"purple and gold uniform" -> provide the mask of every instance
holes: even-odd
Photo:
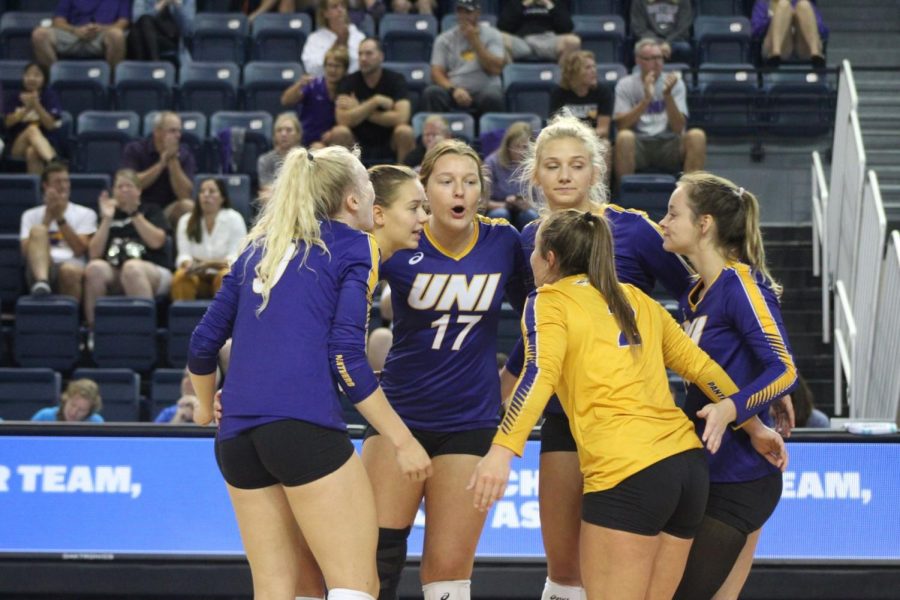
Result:
[[[702,282],[698,282],[681,300],[685,331],[714,360],[722,366],[741,390],[731,397],[737,408],[737,424],[742,423],[756,414],[768,425],[772,425],[768,409],[771,402],[790,392],[796,384],[797,372],[787,338],[777,297],[761,275],[744,263],[730,261],[701,298]],[[748,435],[740,429],[725,432],[719,452],[710,456],[710,481],[714,483],[747,482],[777,473],[778,469],[753,449]],[[692,384],[688,389],[685,411],[694,422],[698,433],[702,432],[704,422],[696,417],[696,412],[708,402],[702,392]]]
[[[303,420],[323,427],[345,431],[337,383],[354,403],[364,400],[379,387],[365,355],[366,331],[373,290],[378,280],[379,251],[373,237],[336,221],[321,222],[321,238],[328,250],[312,247],[305,265],[300,267],[303,249],[292,246],[279,267],[266,309],[256,315],[262,300],[254,272],[262,251],[247,249],[237,259],[191,339],[189,369],[199,375],[215,372],[217,353],[228,337],[232,337],[231,363],[222,396],[223,414],[219,427],[219,440],[226,439],[259,425],[285,419]]]
[[[478,217],[471,243],[457,255],[450,254],[434,240],[427,225],[418,249],[399,251],[384,264],[382,275],[391,285],[394,314],[393,342],[382,373],[382,386],[392,406],[410,428],[440,432],[456,432],[497,426],[500,403],[499,379],[496,367],[497,328],[504,294],[515,307],[522,308],[525,296],[525,270],[518,231],[504,220]]]

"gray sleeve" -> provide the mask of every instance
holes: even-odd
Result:
[[[430,64],[443,67],[449,71],[449,36],[452,31],[447,32],[438,36],[434,44]]]
[[[631,97],[631,76],[619,80],[615,88],[615,97],[613,115],[614,116],[628,112],[634,108],[635,103]]]
[[[678,82],[672,90],[673,97],[679,110],[685,117],[689,117],[689,113],[686,100],[686,87],[682,78]]]
[[[495,56],[502,58],[505,54],[505,50],[502,35],[499,30],[487,25],[482,25],[481,32],[486,49]]]

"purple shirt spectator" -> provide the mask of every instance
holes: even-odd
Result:
[[[121,168],[129,168],[141,173],[160,161],[160,154],[155,148],[152,136],[129,143],[125,148]],[[151,204],[164,208],[179,198],[172,187],[169,176],[168,169],[165,169],[153,183],[141,192],[141,202]],[[179,147],[179,161],[184,172],[188,179],[192,181],[197,169],[195,159],[188,146],[182,143]]]
[[[771,16],[769,10],[770,4],[769,0],[756,0],[753,6],[751,17],[751,34],[754,39],[761,39],[765,38],[771,20]],[[828,28],[824,23],[821,13],[813,0],[811,3],[814,11],[819,32],[822,39],[827,38],[829,32]],[[798,0],[791,0],[792,7],[796,6]]]
[[[505,200],[507,196],[522,196],[521,182],[514,178],[515,166],[507,168],[500,163],[499,156],[499,149],[487,157],[484,164],[488,168],[491,175],[491,198],[495,200]]]
[[[44,109],[49,113],[57,120],[61,118],[62,108],[58,94],[53,90],[45,86],[40,95],[40,102]],[[4,114],[11,114],[20,108],[23,104],[20,97],[20,91],[17,90],[9,93],[3,102],[2,107]],[[34,118],[23,121],[13,126],[6,131],[6,138],[12,141],[16,139],[22,131],[38,119]],[[41,127],[44,134],[49,136],[54,134],[54,131],[48,131]],[[56,140],[50,139],[51,143]]]
[[[111,24],[120,19],[130,20],[131,14],[131,2],[127,0],[59,0],[54,16],[65,18],[70,25],[79,26],[91,23],[104,24]]]
[[[304,87],[302,99],[295,107],[301,122],[303,133],[303,145],[308,146],[312,143],[320,140],[325,133],[335,126],[335,101],[329,97],[327,85],[324,77],[318,77]]]

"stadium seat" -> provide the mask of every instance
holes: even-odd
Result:
[[[240,212],[248,223],[252,220],[252,205],[251,179],[249,175],[245,174],[229,174],[201,173],[194,176],[194,189],[199,190],[201,182],[207,179],[214,179],[222,181],[225,185],[227,189],[232,208]]]
[[[374,19],[371,14],[365,13],[361,20],[357,25],[357,28],[367,37],[376,37],[376,24]]]
[[[481,154],[487,156],[497,148],[502,137],[508,127],[515,122],[524,121],[530,124],[535,135],[542,129],[542,119],[534,113],[499,113],[489,112],[481,115],[478,128]],[[491,144],[492,139],[495,143]]]
[[[130,369],[124,368],[103,369],[85,368],[79,368],[72,375],[72,379],[78,379],[87,378],[97,383],[102,401],[102,409],[100,413],[105,421],[136,422],[140,420],[140,376]]]
[[[473,117],[467,113],[431,113],[419,112],[414,115],[412,119],[412,124],[416,137],[421,135],[424,122],[430,115],[439,115],[445,118],[449,124],[453,137],[460,138],[470,143],[474,141],[475,137],[475,122]]]
[[[9,59],[16,59],[29,61],[33,59],[32,33],[35,28],[41,26],[50,26],[53,16],[52,12],[26,12],[6,11],[0,17],[0,58]]]
[[[615,93],[615,86],[620,79],[627,76],[628,72],[625,66],[619,63],[599,63],[596,65],[597,71],[598,84],[607,88],[614,99]]]
[[[756,111],[759,94],[758,78],[752,64],[703,64],[698,72],[697,79],[697,101],[691,110],[691,119],[692,123],[705,129],[707,133],[725,135],[745,135],[757,130]]]
[[[233,4],[233,0],[198,0],[198,12],[216,12],[221,13],[229,11],[232,4]]]
[[[440,31],[443,32],[450,30],[457,25],[458,19],[455,13],[447,13],[441,18],[440,25]],[[498,17],[494,14],[488,14],[482,13],[479,19],[479,23],[485,23],[491,25],[492,27],[496,27]]]
[[[750,22],[745,16],[702,16],[695,17],[694,26],[694,39],[697,50],[697,64],[712,63],[745,63],[750,62]]]
[[[288,15],[272,13],[265,13],[258,16],[252,24],[251,31],[252,55],[253,60],[262,61],[296,62],[300,56],[307,37],[313,30],[313,24],[308,14],[300,13]]]
[[[59,4],[59,0],[6,0],[5,3],[6,4],[5,8],[10,11],[21,10],[27,7],[36,11],[46,12],[49,13],[55,11]],[[0,0],[0,8],[2,8],[2,0]]]
[[[24,278],[23,263],[20,245],[19,234],[0,234],[0,305],[5,310],[11,309],[15,302],[22,292]],[[0,186],[4,185],[0,178]],[[4,222],[1,217],[0,222]]]
[[[296,62],[250,62],[243,68],[243,75],[244,109],[250,111],[264,111],[272,115],[276,115],[290,109],[281,105],[281,96],[285,89],[297,81],[304,71],[302,65]]]
[[[246,58],[246,52],[249,29],[247,18],[243,13],[197,13],[193,23],[193,32],[189,42],[192,58],[199,62],[220,62],[229,61],[242,66]]]
[[[379,25],[379,35],[384,50],[385,60],[394,61],[408,60],[415,57],[430,57],[433,45],[438,29],[438,23],[435,17],[431,15],[422,15],[387,13],[381,19]]]
[[[210,120],[210,134],[219,144],[223,143],[220,134],[225,130],[231,130],[233,136],[235,131],[242,130],[244,137],[242,150],[239,156],[231,152],[224,153],[230,159],[228,164],[223,160],[221,166],[224,173],[242,173],[249,174],[254,180],[257,175],[257,161],[258,157],[271,149],[272,141],[272,115],[262,111],[249,111],[245,112],[231,111],[222,111],[214,113]]]
[[[236,109],[240,72],[236,64],[228,62],[206,63],[192,62],[181,66],[179,74],[179,111],[198,111],[208,116],[217,111]]]
[[[119,297],[103,297],[98,300],[95,311],[93,360],[101,368],[128,368],[140,372],[149,372],[154,366],[157,360],[157,318],[155,301],[150,299]]]
[[[819,136],[829,132],[834,122],[834,109],[835,95],[830,89],[824,75],[807,69],[783,68],[763,75],[763,113],[768,132],[774,136]]]
[[[504,66],[502,73],[503,88],[506,96],[507,110],[511,112],[531,112],[536,114],[541,118],[546,120],[549,116],[551,91],[558,85],[560,77],[559,67],[554,63],[534,63],[526,64],[515,63]]]
[[[38,205],[42,203],[39,178],[37,175],[16,174],[0,174],[0,212],[0,233],[18,234],[20,230],[21,215],[28,209]]]
[[[422,96],[426,87],[432,83],[431,76],[430,65],[426,62],[392,62],[384,61],[383,68],[395,71],[400,73],[405,77],[407,84],[411,106],[411,112],[414,114],[419,111]]]
[[[137,114],[131,111],[86,111],[77,116],[74,170],[79,172],[98,173],[113,175],[120,167],[125,146],[131,141],[139,137],[140,119]]]
[[[100,60],[67,60],[55,62],[50,69],[50,85],[59,95],[67,110],[74,115],[80,115],[83,111],[94,110],[106,110],[110,108],[108,88],[110,80],[110,68],[107,62]]]
[[[602,16],[609,15],[619,15],[623,14],[623,0],[572,0],[571,5],[571,12],[573,17],[587,15],[598,15]]]
[[[168,317],[168,335],[167,354],[168,364],[172,367],[182,367],[187,364],[189,341],[195,328],[202,318],[211,303],[211,300],[197,300],[193,301],[180,301],[174,302],[169,306]]]
[[[658,222],[666,214],[669,199],[675,188],[676,180],[673,176],[665,174],[634,174],[623,176],[617,201],[622,207],[645,211],[654,222]]]
[[[582,49],[593,52],[597,63],[608,63],[623,62],[623,48],[626,31],[624,19],[620,16],[613,14],[604,16],[581,16],[573,18],[574,24],[574,31],[582,40]]]
[[[155,110],[171,109],[173,105],[173,91],[175,84],[175,68],[170,62],[125,61],[118,64],[115,70],[115,82],[114,86],[117,110],[130,110],[142,115]]]
[[[25,68],[29,63],[29,61],[20,59],[10,59],[6,60],[0,60],[0,85],[5,95],[12,95],[20,92],[22,88],[22,79]],[[2,42],[0,42],[0,48],[2,48]]]
[[[38,410],[58,404],[61,390],[61,375],[49,368],[0,368],[0,418],[7,420],[29,420]]]
[[[738,16],[744,14],[744,4],[743,0],[694,0],[695,12],[698,15],[711,16]]]
[[[181,396],[181,382],[183,375],[183,368],[161,368],[153,371],[151,378],[150,397],[150,412],[151,420],[155,419],[161,410],[176,402]]]
[[[17,300],[15,312],[14,355],[16,363],[23,367],[48,367],[58,371],[67,372],[75,367],[80,357],[79,342],[80,311],[78,301],[67,296],[54,296],[45,297],[23,296]]]
[[[111,175],[95,173],[72,173],[70,176],[71,187],[70,200],[75,203],[86,207],[96,211],[98,210],[98,199],[100,195],[104,190],[111,191]]]

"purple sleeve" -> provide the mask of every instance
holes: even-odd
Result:
[[[54,17],[62,17],[68,21],[71,10],[71,0],[60,0],[57,5],[57,9],[54,13]]]
[[[522,338],[520,337],[510,352],[505,368],[509,373],[517,377],[519,376],[524,365],[524,347]]]
[[[769,8],[769,4],[768,0],[756,0],[753,6],[751,16],[751,37],[761,39],[764,37],[769,26],[770,18],[768,12]]]
[[[215,373],[218,363],[218,352],[232,333],[234,322],[237,314],[241,282],[245,274],[248,251],[239,258],[223,279],[222,286],[192,334],[189,346],[188,367],[191,372],[198,375]],[[252,278],[253,274],[250,269],[245,275]]]
[[[641,229],[642,240],[638,245],[641,262],[645,271],[662,284],[674,299],[680,299],[692,282],[692,275],[685,262],[676,254],[664,250],[662,237],[656,226],[648,219],[644,219],[644,225]]]
[[[128,0],[120,0],[119,4],[119,8],[116,20],[121,19],[125,19],[131,22],[132,8],[132,2]]]

